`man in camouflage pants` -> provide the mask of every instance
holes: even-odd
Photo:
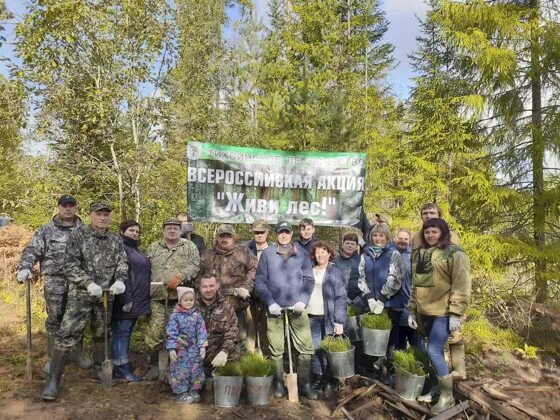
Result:
[[[199,272],[200,258],[196,247],[192,241],[181,238],[181,222],[175,218],[169,218],[163,224],[163,238],[159,241],[153,243],[148,247],[147,256],[151,262],[151,289],[150,304],[151,312],[145,337],[145,342],[150,349],[150,368],[144,379],[154,381],[159,377],[158,352],[163,343],[166,320],[166,314],[171,312],[177,301],[177,286],[184,286],[194,287],[193,282]]]
[[[210,375],[213,368],[221,367],[229,360],[235,360],[239,359],[240,355],[238,348],[238,336],[237,321],[235,316],[235,312],[232,306],[219,291],[220,285],[214,274],[206,273],[199,280],[199,288],[196,301],[196,306],[203,315],[206,325],[208,336],[208,345],[204,362],[206,375]]]
[[[67,307],[63,317],[59,333],[55,338],[55,345],[52,356],[48,382],[43,392],[42,398],[48,401],[55,400],[58,395],[60,382],[69,351],[79,341],[87,322],[90,322],[93,341],[93,368],[92,375],[95,380],[100,380],[101,364],[104,358],[104,331],[105,313],[102,300],[103,291],[107,290],[113,295],[122,294],[125,290],[125,282],[128,276],[128,264],[122,241],[119,236],[107,230],[111,217],[111,206],[103,203],[95,203],[90,206],[90,224],[83,226],[71,233],[66,246],[66,256],[64,264],[64,271],[69,286]],[[113,299],[111,295],[108,315],[110,320]]]
[[[258,260],[245,245],[236,243],[238,238],[232,225],[222,224],[217,228],[214,243],[214,247],[205,251],[202,256],[200,273],[205,274],[209,273],[215,276],[219,283],[221,293],[232,306],[235,311],[238,324],[239,336],[239,351],[244,352],[246,348],[247,330],[247,309],[249,305],[249,300],[253,287]]]
[[[76,199],[69,195],[63,195],[58,199],[57,213],[50,222],[40,227],[22,253],[17,276],[18,282],[23,283],[32,277],[33,267],[36,262],[40,262],[40,270],[44,277],[44,294],[46,305],[47,318],[45,323],[47,335],[47,349],[48,359],[43,369],[48,373],[50,366],[50,359],[53,350],[55,337],[58,333],[66,306],[68,290],[67,282],[63,272],[66,243],[71,233],[83,224],[82,220],[76,215]],[[91,360],[82,354],[83,336],[73,348],[71,355],[81,368],[86,369],[91,368]]]

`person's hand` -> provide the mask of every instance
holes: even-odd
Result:
[[[250,297],[250,292],[246,289],[241,287],[239,288],[234,288],[234,295],[239,297],[242,299],[246,299]]]
[[[118,280],[111,285],[110,289],[110,293],[114,295],[119,295],[123,293],[124,293],[126,288],[124,283],[122,281]]]
[[[268,307],[269,313],[274,316],[281,316],[281,308],[278,304],[274,303]]]
[[[375,314],[381,314],[383,310],[384,306],[384,303],[379,300],[373,299],[368,299],[368,305],[370,309],[371,312]]]
[[[418,325],[417,326],[416,315],[414,314],[409,314],[408,319],[408,323],[409,327],[413,329],[417,329]]]
[[[132,312],[131,311],[133,305],[133,302],[129,302],[122,306],[122,311],[126,313]]]
[[[228,355],[225,351],[222,350],[217,354],[211,362],[211,365],[215,368],[224,366],[226,364]]]
[[[176,363],[177,361],[177,356],[176,351],[175,349],[171,349],[170,351],[169,349],[169,354],[170,362],[172,363]]]
[[[205,359],[206,353],[206,347],[202,347],[200,350],[200,357],[203,361]]]
[[[293,312],[297,315],[301,315],[303,312],[305,308],[305,304],[302,302],[297,302],[293,307]]]
[[[28,269],[23,269],[18,272],[16,278],[19,283],[23,283],[29,279],[32,275],[31,271]]]
[[[450,316],[449,319],[449,328],[450,332],[452,332],[459,331],[461,327],[462,321],[460,317],[454,316]]]
[[[334,333],[335,335],[339,335],[343,334],[343,325],[341,324],[334,323]]]
[[[102,288],[98,285],[96,283],[92,282],[87,286],[87,290],[90,295],[90,296],[100,298],[102,295]]]
[[[177,276],[173,276],[175,277],[171,278],[167,285],[167,289],[172,290],[176,290],[178,286],[182,283],[182,281],[181,277]]]

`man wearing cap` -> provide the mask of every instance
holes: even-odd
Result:
[[[249,299],[252,293],[257,263],[257,259],[246,246],[237,242],[238,238],[232,225],[224,224],[217,227],[214,247],[205,251],[201,259],[201,266],[200,275],[211,273],[218,279],[221,293],[232,306],[235,311],[238,323],[240,352],[246,349],[247,329],[247,309],[249,305]]]
[[[179,213],[176,218],[181,221],[181,238],[187,239],[193,242],[197,248],[200,256],[206,249],[206,245],[203,237],[195,233],[194,232],[194,227],[192,223],[188,221],[188,217],[186,213]]]
[[[298,353],[298,366],[297,370],[300,392],[309,399],[318,399],[317,393],[310,386],[311,372],[311,357],[314,353],[308,316],[305,309],[309,302],[315,283],[311,261],[307,252],[298,244],[292,243],[293,232],[291,225],[284,221],[276,224],[277,243],[269,247],[262,253],[257,270],[255,287],[260,297],[268,308],[267,323],[267,335],[271,357],[277,365],[277,371],[275,378],[275,397],[280,398],[285,395],[283,380],[284,330],[284,318],[283,309],[290,309],[288,322],[291,339],[293,346]]]
[[[66,244],[71,233],[83,224],[82,220],[76,215],[76,199],[69,195],[63,195],[58,199],[57,212],[51,221],[39,228],[23,251],[18,269],[17,278],[18,282],[22,283],[31,280],[34,264],[40,262],[40,270],[44,277],[44,293],[47,318],[45,323],[47,336],[47,350],[48,360],[43,369],[48,373],[54,344],[54,338],[58,334],[66,305],[68,289],[67,282],[63,272]],[[82,354],[83,338],[81,338],[73,349],[72,355],[81,368],[86,369],[91,368],[91,361]]]
[[[314,236],[315,232],[315,229],[313,220],[309,218],[303,218],[299,223],[299,237],[296,242],[298,244],[309,254],[310,254],[317,240]]]
[[[200,258],[196,246],[189,240],[181,238],[181,221],[176,218],[169,218],[163,224],[163,232],[162,239],[151,244],[148,248],[146,254],[151,263],[151,286],[150,305],[151,313],[145,335],[145,342],[150,349],[150,369],[144,379],[149,380],[155,380],[159,377],[158,352],[162,349],[167,314],[171,313],[177,301],[177,286],[184,286],[193,287],[193,281],[199,272]]]
[[[92,376],[94,380],[101,380],[101,364],[104,359],[104,343],[105,317],[111,318],[113,295],[124,294],[128,271],[128,263],[121,238],[108,230],[111,219],[111,206],[104,203],[95,203],[90,206],[90,224],[82,226],[71,233],[65,248],[64,273],[68,283],[68,301],[59,332],[55,337],[55,344],[51,361],[48,383],[43,392],[42,398],[48,401],[55,400],[58,395],[60,382],[69,351],[81,338],[86,325],[89,320],[93,342],[93,365]],[[110,292],[108,314],[105,313],[102,297],[104,291]]]

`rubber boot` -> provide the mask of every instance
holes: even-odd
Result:
[[[449,375],[438,377],[441,392],[438,401],[431,409],[431,414],[438,414],[443,412],[455,405],[455,400],[453,394],[453,377],[450,373]]]
[[[330,400],[333,396],[334,394],[333,379],[325,378],[324,382],[323,391],[323,395],[325,400]]]
[[[297,372],[299,384],[299,393],[304,396],[308,399],[313,400],[317,400],[318,396],[317,392],[312,389],[311,384],[311,357],[307,355],[300,355],[298,358],[298,367]]]
[[[149,359],[150,367],[147,373],[144,378],[144,380],[149,381],[155,381],[159,379],[159,352],[158,350],[154,350],[150,352]]]
[[[93,381],[102,382],[101,373],[101,365],[104,359],[104,343],[93,343],[93,355],[92,376]]]
[[[129,382],[138,382],[144,379],[132,373],[130,363],[126,363],[121,365],[113,365],[113,379],[123,379]]]
[[[460,342],[453,344],[449,344],[452,369],[452,373],[454,380],[463,380],[467,379],[466,369],[465,362],[465,350],[464,341],[461,340]]]
[[[323,376],[321,375],[312,374],[312,388],[314,391],[318,391],[322,389],[323,385]]]
[[[283,358],[272,358],[276,366],[276,372],[274,378],[274,398],[284,398],[286,394],[285,395],[284,381],[283,362]]]
[[[60,388],[60,384],[62,377],[65,365],[68,358],[68,352],[64,352],[57,349],[53,348],[50,364],[49,376],[47,384],[44,389],[42,395],[42,399],[46,401],[53,401],[57,399],[59,392]]]
[[[50,370],[50,360],[52,356],[54,349],[54,337],[48,333],[47,338],[47,354],[48,358],[46,362],[43,367],[43,371],[48,374],[49,374]]]
[[[82,369],[86,370],[92,367],[92,360],[83,354],[83,336],[73,348],[72,348],[70,356],[70,360],[76,363]]]

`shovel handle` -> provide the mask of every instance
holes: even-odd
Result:
[[[288,348],[289,364],[290,374],[294,373],[293,372],[292,358],[291,351],[291,343],[289,327],[288,311],[284,309],[285,318],[284,316],[285,322],[285,328],[287,343]]]
[[[26,280],[26,294],[25,292],[26,300],[26,316],[27,338],[27,349],[26,372],[26,380],[31,382],[32,378],[32,341],[31,318],[32,315],[31,310],[31,279]]]

